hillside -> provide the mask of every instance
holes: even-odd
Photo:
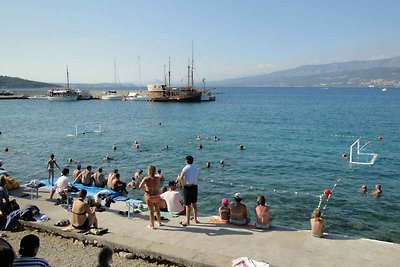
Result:
[[[291,69],[260,75],[223,80],[216,83],[220,86],[285,86],[308,86],[317,87],[321,86],[336,87],[341,87],[345,86],[354,87],[364,87],[369,85],[393,87],[400,87],[400,57],[387,59],[370,61],[356,61],[337,63],[318,65],[306,65]]]
[[[0,89],[6,89],[27,88],[39,88],[52,87],[56,87],[57,85],[46,83],[34,81],[27,80],[15,77],[3,76],[0,75]]]

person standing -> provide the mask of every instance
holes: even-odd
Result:
[[[61,170],[60,168],[56,162],[54,154],[51,154],[46,167],[48,171],[48,181],[50,184],[50,177],[51,179],[51,185],[54,186],[54,170],[56,165],[58,169]]]
[[[50,267],[49,263],[44,259],[36,257],[37,254],[40,246],[40,240],[38,236],[31,234],[30,234],[23,237],[20,242],[20,246],[19,253],[22,256],[14,260],[13,266],[19,267],[26,266],[35,266]]]
[[[148,174],[140,183],[139,188],[144,190],[145,192],[144,198],[150,212],[150,224],[147,228],[154,229],[154,213],[156,212],[158,222],[158,226],[162,226],[161,219],[159,204],[160,200],[160,195],[158,187],[160,183],[160,179],[156,176],[155,177],[156,169],[154,166],[150,165],[147,170]]]
[[[176,182],[179,182],[183,188],[183,193],[184,203],[186,211],[186,222],[179,222],[183,226],[188,226],[190,223],[191,207],[193,207],[194,219],[194,223],[199,223],[197,217],[198,213],[197,204],[198,191],[199,171],[197,167],[193,165],[194,159],[192,156],[188,155],[186,158],[186,166],[182,170],[181,174],[177,178]]]

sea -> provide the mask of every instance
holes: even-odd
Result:
[[[361,238],[367,238],[400,243],[399,165],[400,161],[400,89],[389,89],[385,92],[377,88],[215,88],[216,101],[197,103],[157,103],[141,101],[94,101],[56,102],[45,100],[0,100],[0,158],[11,175],[22,183],[35,179],[45,179],[47,175],[46,164],[50,154],[54,152],[58,165],[72,169],[77,165],[68,163],[68,159],[79,161],[83,168],[89,164],[95,169],[101,166],[107,174],[117,167],[123,180],[129,181],[137,169],[146,170],[150,164],[163,171],[166,181],[175,179],[185,164],[185,155],[193,155],[196,166],[200,168],[199,203],[199,213],[206,215],[216,215],[222,198],[233,200],[234,193],[240,192],[253,219],[257,195],[264,195],[271,210],[272,224],[299,229],[309,229],[310,213],[321,203],[320,208],[327,223],[327,232]],[[342,159],[342,153],[350,154],[350,146],[358,139],[363,148],[362,152],[379,154],[374,166],[350,164],[348,159]],[[380,184],[384,192],[378,199],[370,194],[376,184]],[[369,162],[370,156],[358,156],[355,150],[354,161]],[[134,189],[129,195],[141,199],[144,192]],[[320,197],[325,189],[330,189],[333,193],[329,199]],[[357,191],[363,183],[368,187],[368,194],[362,194]],[[133,148],[132,144],[136,139],[140,144],[140,150]],[[211,163],[211,168],[204,168],[207,161]],[[10,152],[4,152],[3,147],[8,147]],[[114,160],[104,160],[107,155]],[[245,146],[244,150],[237,149],[241,145]],[[195,140],[200,134],[202,141]],[[80,134],[76,135],[76,124]],[[201,143],[204,149],[197,149]]]

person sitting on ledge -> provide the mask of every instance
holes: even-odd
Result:
[[[180,192],[176,191],[176,185],[175,181],[169,181],[168,185],[169,187],[169,191],[165,192],[164,192],[160,195],[161,199],[165,201],[167,206],[167,211],[168,211],[173,214],[180,215],[184,215],[186,214],[186,210],[183,204],[183,197],[180,193]]]
[[[256,227],[262,229],[267,229],[271,227],[269,214],[270,208],[267,204],[266,206],[266,200],[264,196],[260,196],[258,197],[257,198],[257,206],[255,207],[256,223]]]
[[[81,183],[85,186],[92,186],[93,182],[93,175],[92,168],[89,164],[86,169],[79,174],[75,180],[75,183]]]
[[[249,223],[250,219],[248,218],[246,205],[245,205],[241,203],[242,199],[243,199],[241,194],[239,193],[235,193],[234,198],[234,202],[230,202],[230,222],[231,224],[240,225],[246,225]]]
[[[229,201],[227,198],[223,198],[221,202],[221,206],[220,206],[218,211],[219,213],[219,217],[220,221],[225,223],[229,223],[230,219],[230,208],[228,207]]]
[[[160,209],[160,211],[167,212],[168,212],[168,209],[167,204],[165,200],[161,198],[159,205]],[[167,192],[167,188],[166,186],[162,186],[160,192],[161,190],[160,195],[161,193],[160,197],[163,193]]]
[[[93,174],[94,185],[97,187],[104,188],[106,185],[106,180],[104,174],[101,172],[103,171],[101,167],[99,167],[97,172]]]
[[[14,260],[13,265],[14,266],[20,267],[25,266],[35,266],[50,267],[49,263],[44,259],[36,257],[37,254],[40,246],[40,240],[38,236],[32,234],[28,234],[21,239],[20,244],[19,254],[22,256]]]
[[[82,165],[78,164],[72,174],[72,179],[75,181],[81,172],[81,166]]]
[[[310,223],[311,225],[311,232],[314,237],[318,237],[319,238],[323,237],[323,233],[325,229],[325,221],[322,219],[320,210],[319,209],[315,209],[311,215]]]
[[[85,199],[87,195],[87,190],[83,189],[79,191],[78,199],[74,200],[71,211],[72,213],[72,224],[73,228],[81,230],[88,230],[92,225],[94,228],[98,228],[97,219],[95,213],[95,207],[90,207],[90,206],[86,201],[85,203]]]

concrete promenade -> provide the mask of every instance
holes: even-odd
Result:
[[[231,266],[232,259],[245,256],[255,260],[267,262],[273,266],[363,266],[399,266],[400,260],[400,245],[385,242],[334,235],[329,234],[326,238],[321,239],[312,237],[309,231],[300,231],[276,227],[266,231],[249,228],[237,227],[229,225],[216,225],[209,222],[209,217],[199,217],[200,224],[182,227],[179,223],[184,217],[172,218],[163,226],[154,230],[148,229],[148,213],[134,214],[132,219],[128,220],[126,216],[119,215],[118,211],[127,209],[125,204],[120,202],[112,205],[110,209],[101,213],[96,213],[100,227],[108,228],[110,232],[102,236],[84,235],[72,232],[63,232],[61,227],[54,227],[54,223],[61,219],[71,219],[71,214],[62,207],[54,205],[55,200],[48,200],[48,193],[40,190],[38,199],[30,200],[29,197],[20,198],[23,190],[9,192],[21,206],[28,204],[38,205],[42,213],[46,214],[52,219],[44,223],[27,223],[31,226],[58,233],[62,235],[82,239],[96,240],[100,243],[120,249],[124,249],[141,256],[156,258],[179,264],[193,266]]]

